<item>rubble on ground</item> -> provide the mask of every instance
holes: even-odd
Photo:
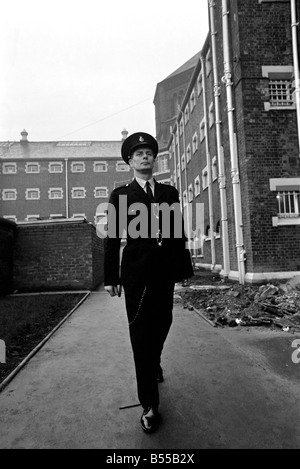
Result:
[[[226,283],[216,274],[208,276],[195,275],[189,287],[185,287],[177,292],[185,308],[194,308],[202,313],[214,324],[218,326],[239,327],[259,326],[277,328],[287,332],[300,331],[300,276],[297,276],[284,283],[277,282],[260,285],[242,285],[235,283]]]

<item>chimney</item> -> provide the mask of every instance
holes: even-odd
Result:
[[[24,129],[21,133],[22,139],[20,140],[22,144],[24,142],[26,143],[28,142],[27,135],[28,137],[28,132]]]
[[[127,138],[128,134],[128,131],[125,129],[123,129],[122,133],[121,131],[122,135],[122,141],[123,141]]]

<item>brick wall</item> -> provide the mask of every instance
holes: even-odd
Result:
[[[72,221],[68,220],[57,222],[42,222],[18,225],[17,236],[14,253],[14,289],[20,291],[41,291],[95,289],[103,280],[103,241],[97,237],[96,230],[93,225],[82,221]]]
[[[15,233],[16,229],[16,225],[14,222],[0,218],[0,295],[4,295],[12,292],[13,288],[13,253]]]

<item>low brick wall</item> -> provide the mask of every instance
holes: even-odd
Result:
[[[13,253],[16,228],[17,225],[13,222],[2,218],[0,218],[0,296],[8,294],[13,291]]]
[[[17,235],[14,252],[14,289],[20,292],[27,291],[81,290],[94,290],[103,280],[103,259],[104,255],[103,240],[97,236],[95,227],[84,220],[65,220],[53,222],[38,222],[27,224],[19,224],[17,228]]]

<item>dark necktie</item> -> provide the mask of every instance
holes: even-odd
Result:
[[[154,201],[153,195],[150,185],[149,181],[147,181],[145,185],[146,189],[146,192],[151,201]]]

